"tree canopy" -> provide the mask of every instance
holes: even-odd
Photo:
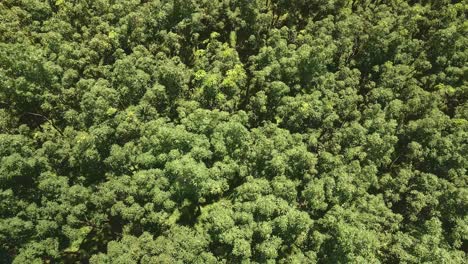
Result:
[[[468,92],[468,2],[452,0],[150,0],[2,0],[0,4],[0,263],[327,263],[466,263],[468,250]]]

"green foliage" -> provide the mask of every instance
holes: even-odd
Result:
[[[468,99],[468,52],[467,1],[246,0],[131,0],[127,1],[95,0],[4,0],[0,2],[0,263],[466,263],[468,248]]]

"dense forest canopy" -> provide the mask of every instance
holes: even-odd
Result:
[[[468,59],[468,2],[443,0],[133,0],[1,0],[0,5],[0,263],[410,263],[466,263],[468,250]]]

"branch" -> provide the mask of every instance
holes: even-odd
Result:
[[[61,136],[64,136],[62,131],[54,124],[52,120],[51,120],[45,116],[41,114],[29,112],[27,112],[25,113],[31,115],[41,117],[51,124],[54,129],[59,132]]]
[[[389,167],[389,169],[391,169],[395,163],[401,156],[401,154],[399,154],[392,162]]]

